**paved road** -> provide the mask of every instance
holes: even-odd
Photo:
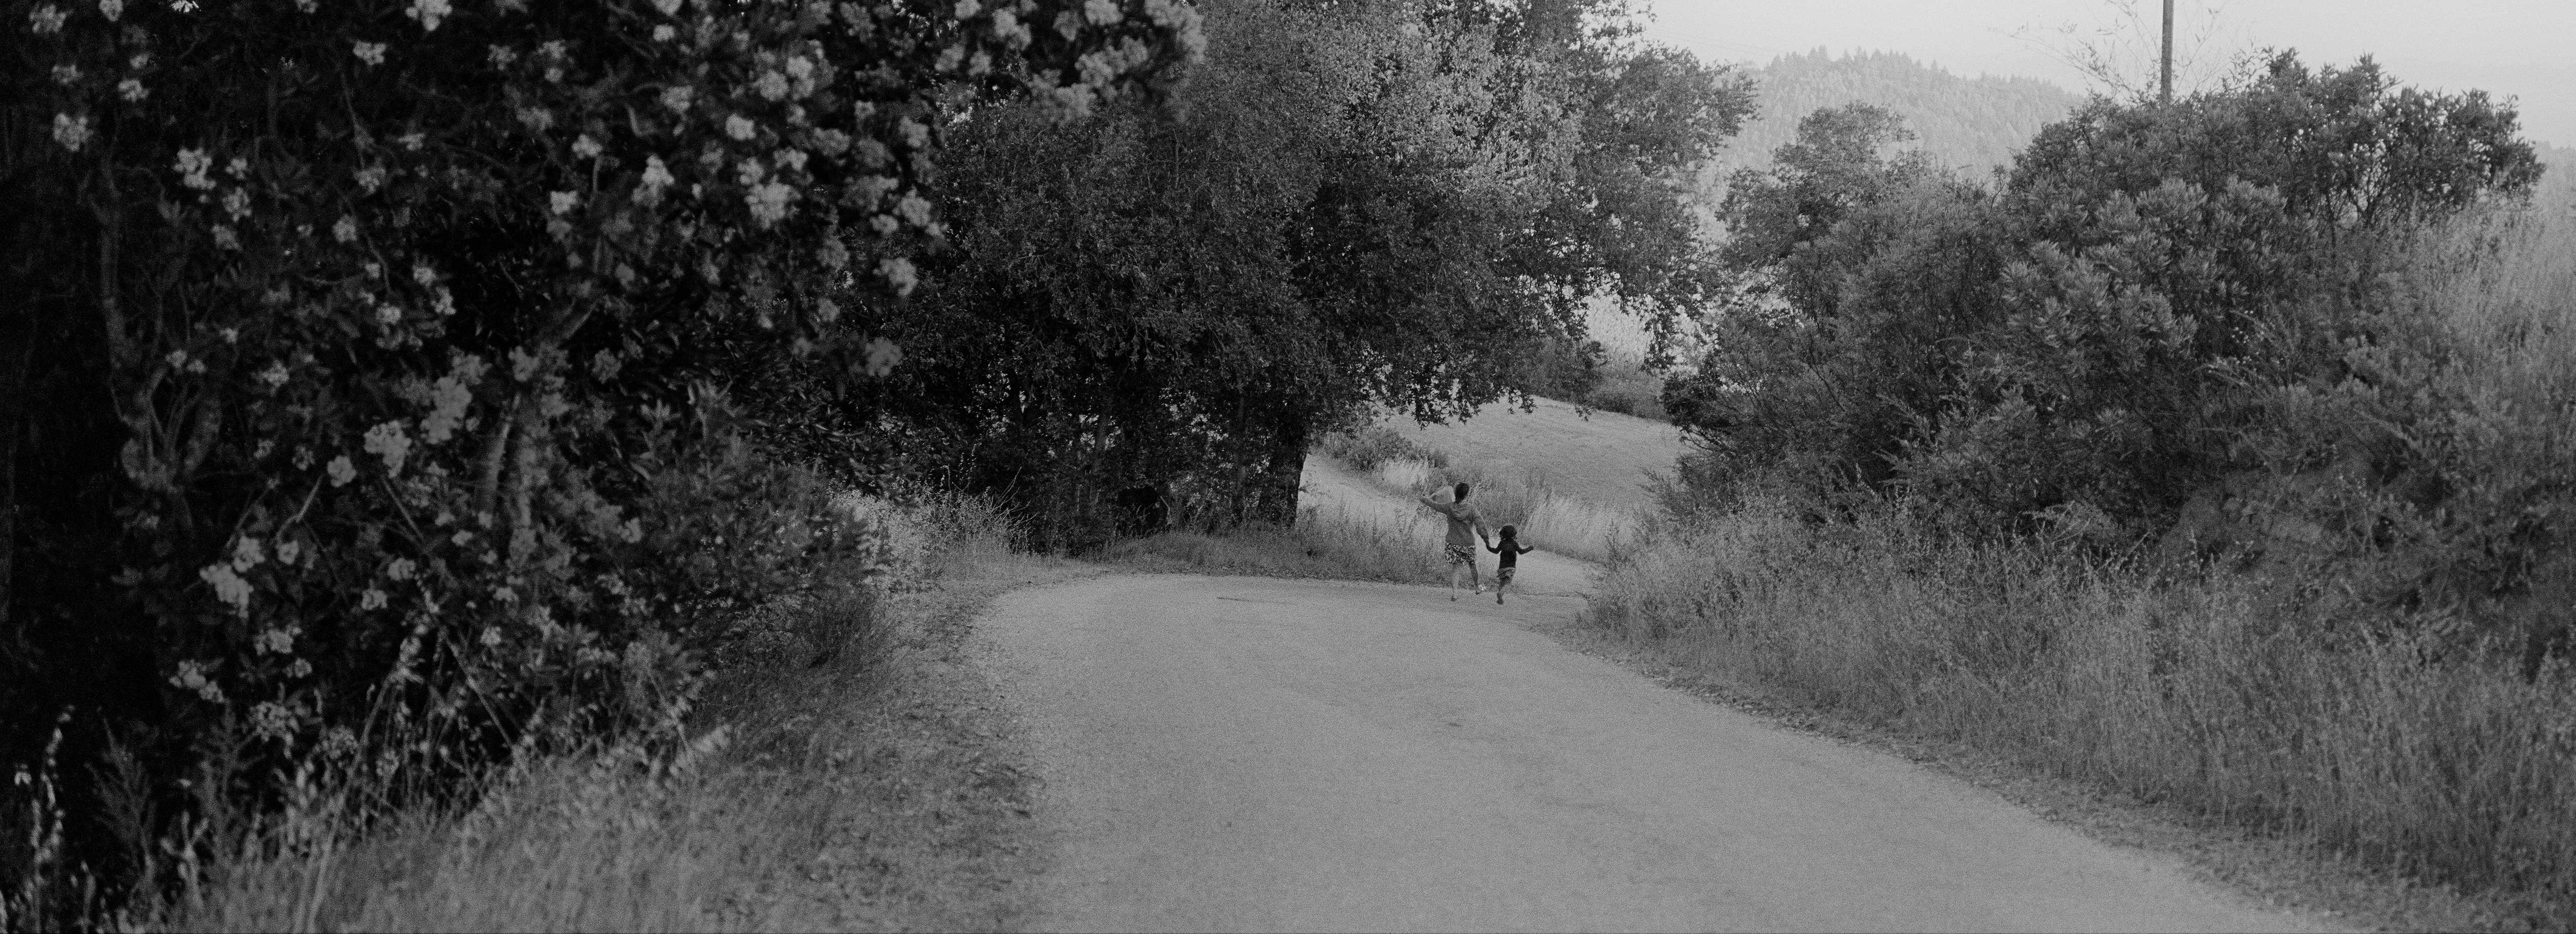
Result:
[[[1517,624],[1574,612],[1576,597],[1453,604],[1437,588],[1188,576],[1114,576],[1019,592],[999,601],[982,627],[992,662],[1034,744],[1045,791],[1039,816],[1059,847],[1032,926],[1068,930],[1380,930],[1537,929],[1860,930],[2290,930],[2308,924],[2196,883],[2172,860],[2107,847],[2021,811],[1989,794],[1874,751],[1780,730],[1759,719],[1654,685],[1609,663],[1570,652]]]

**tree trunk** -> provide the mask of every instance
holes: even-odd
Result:
[[[1252,502],[1251,520],[1286,526],[1293,524],[1298,514],[1303,469],[1310,441],[1311,417],[1303,411],[1287,409],[1281,412],[1271,442],[1265,470],[1254,480],[1255,488],[1247,491]]]

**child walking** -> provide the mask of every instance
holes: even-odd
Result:
[[[1517,556],[1537,549],[1521,546],[1516,540],[1517,527],[1513,525],[1501,526],[1499,541],[1487,541],[1488,550],[1499,555],[1495,589],[1498,605],[1504,604],[1504,591],[1515,577]]]

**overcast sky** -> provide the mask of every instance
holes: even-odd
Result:
[[[2479,89],[2517,99],[2526,136],[2576,146],[2576,0],[2467,0],[2439,3],[2409,0],[2178,0],[2178,32],[2187,35],[2214,4],[2222,41],[2234,46],[2295,48],[2308,63],[2347,63],[2367,53],[2403,82],[2449,90]],[[2049,35],[2066,23],[2093,30],[2118,20],[2110,0],[1654,0],[1655,22],[1648,37],[1692,50],[1709,60],[1762,62],[1776,55],[1813,49],[1898,51],[1968,75],[1983,73],[2043,77],[2082,91],[2082,77],[2028,40],[2013,38],[2016,30]],[[2158,0],[2136,0],[2152,26]]]

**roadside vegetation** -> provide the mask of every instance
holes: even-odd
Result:
[[[2576,216],[2532,192],[2540,174],[2509,113],[2483,97],[2406,90],[2370,65],[2313,71],[2285,56],[2249,85],[2160,107],[2096,101],[2041,132],[1998,180],[1960,179],[1890,148],[1905,136],[1886,112],[1859,106],[1815,112],[1767,170],[1737,173],[1720,213],[1733,232],[1722,259],[1739,290],[1706,355],[1668,387],[1666,404],[1699,447],[1666,494],[1670,513],[1611,561],[1587,623],[1710,679],[2246,828],[2485,899],[2487,927],[2558,929],[2576,920],[2576,753],[2565,727],[2576,714],[2576,473]]]
[[[1381,408],[1450,416],[1529,390],[1536,348],[1583,341],[1586,302],[1611,299],[1668,329],[1704,290],[1683,180],[1737,127],[1752,98],[1730,70],[1639,41],[1628,11],[1611,2],[1298,4],[1272,0],[714,4],[228,5],[0,0],[0,73],[0,220],[0,327],[0,772],[0,930],[94,926],[869,926],[744,894],[827,873],[797,854],[807,839],[867,837],[847,878],[979,879],[942,868],[943,804],[857,828],[801,819],[835,786],[862,800],[905,771],[848,763],[904,734],[899,695],[825,689],[901,668],[920,576],[948,565],[905,557],[947,516],[1007,513],[1016,549],[1086,553],[1122,539],[1205,564],[1213,534],[1268,525],[1295,560],[1404,576],[1427,560],[1361,520],[1304,545],[1294,495],[1312,441]],[[769,726],[791,699],[727,700],[739,684],[811,687],[820,726]],[[977,929],[996,916],[924,910],[884,924]],[[953,768],[901,794],[994,787]]]
[[[1012,551],[1016,525],[985,500],[927,495],[905,503],[851,494],[841,505],[880,523],[896,546],[887,573],[804,600],[782,601],[745,617],[722,672],[673,720],[588,750],[526,758],[491,776],[477,794],[388,812],[354,805],[352,797],[381,791],[360,786],[308,787],[283,811],[210,832],[206,859],[173,902],[132,910],[123,923],[154,929],[250,931],[377,930],[862,930],[1004,927],[1017,907],[1012,882],[1029,875],[1025,765],[1011,747],[994,744],[984,685],[958,658],[969,615],[1000,589],[1085,572],[1083,567]]]

